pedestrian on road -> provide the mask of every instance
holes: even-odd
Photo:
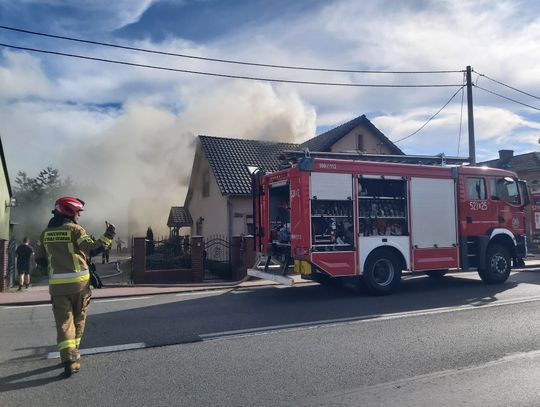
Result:
[[[122,251],[122,247],[124,243],[119,237],[118,237],[116,241],[116,247],[117,253],[120,253]]]
[[[106,231],[101,237],[94,241],[78,223],[80,213],[84,207],[84,202],[78,198],[68,197],[62,197],[57,200],[53,212],[54,216],[50,220],[47,227],[42,233],[36,249],[35,260],[40,267],[47,267],[49,278],[49,288],[57,332],[57,344],[66,377],[69,377],[80,370],[80,355],[78,351],[85,325],[91,293],[89,286],[90,275],[87,263],[87,256],[94,255],[101,250],[111,245],[115,234],[115,226],[106,222]]]
[[[110,247],[105,247],[102,253],[102,264],[109,263],[110,251]]]
[[[25,288],[28,288],[30,283],[30,264],[32,257],[34,254],[34,250],[32,246],[30,246],[28,237],[24,237],[21,245],[18,246],[16,250],[16,259],[17,269],[19,276],[19,286],[18,291],[22,290],[24,284]]]

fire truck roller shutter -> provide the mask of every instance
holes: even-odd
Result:
[[[310,190],[312,199],[316,198],[320,200],[345,200],[352,199],[352,174],[326,173],[312,172],[310,180],[311,187]]]
[[[456,200],[455,184],[454,179],[412,178],[411,183],[411,204],[412,246],[418,248],[436,248],[457,247]]]

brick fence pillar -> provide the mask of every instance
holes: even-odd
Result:
[[[252,268],[255,264],[256,258],[256,254],[254,244],[254,236],[250,235],[244,237],[243,253],[244,275],[245,277],[247,274],[247,269]]]
[[[233,236],[231,240],[230,250],[231,270],[231,277],[233,281],[238,281],[242,279],[245,275],[243,272],[244,267],[243,260],[243,251],[242,244],[243,244],[241,236]]]
[[[204,255],[205,249],[204,238],[201,236],[193,236],[191,239],[191,254],[192,272],[192,276],[193,282],[203,282],[204,278]]]
[[[143,237],[134,237],[133,240],[133,257],[132,261],[133,273],[133,280],[134,284],[145,284],[146,260],[146,239]]]
[[[9,286],[7,270],[8,272],[8,241],[0,238],[0,292],[6,291]]]

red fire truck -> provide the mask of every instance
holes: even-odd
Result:
[[[476,268],[482,280],[490,285],[507,281],[512,265],[521,265],[526,254],[526,242],[524,208],[529,202],[527,185],[512,172],[499,169],[462,165],[465,160],[455,158],[416,156],[351,155],[336,153],[287,152],[285,169],[268,174],[256,173],[253,178],[256,249],[260,255],[258,265],[248,270],[247,274],[293,285],[291,274],[299,273],[302,278],[325,283],[337,278],[361,279],[372,294],[389,294],[399,287],[402,271],[425,273],[433,277],[441,277],[450,269],[466,270]]]
[[[539,247],[540,247],[540,192],[532,192],[531,195],[531,228],[532,243]]]

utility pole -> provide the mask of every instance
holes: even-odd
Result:
[[[468,115],[468,129],[469,161],[470,165],[476,165],[475,150],[474,122],[473,111],[472,85],[471,75],[472,67],[467,65],[466,70],[466,83],[467,93]]]

